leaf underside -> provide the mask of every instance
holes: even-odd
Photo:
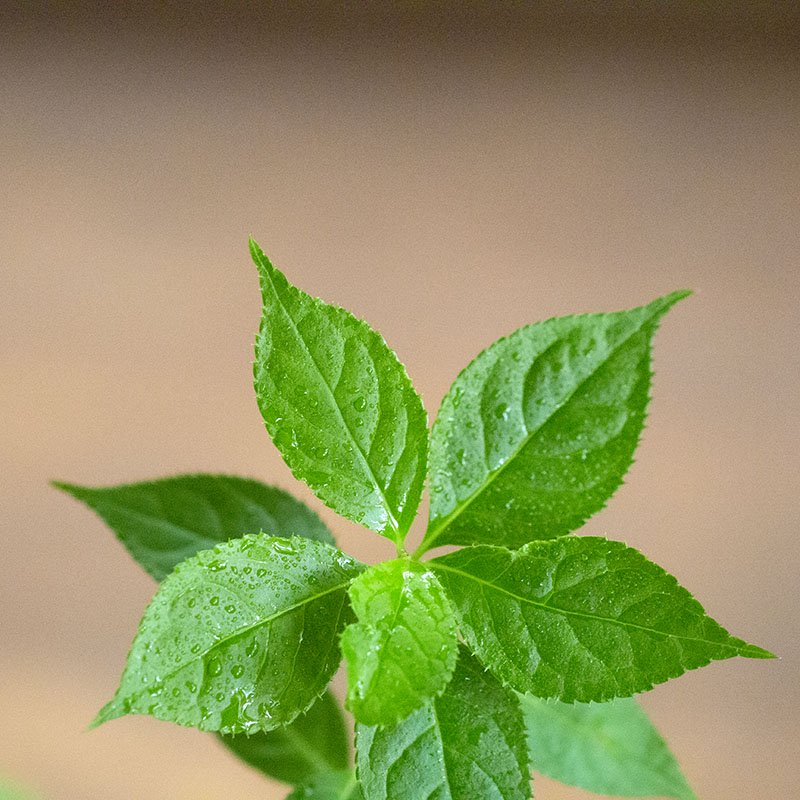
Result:
[[[311,707],[306,713],[299,716],[289,725],[266,732],[220,736],[221,742],[243,761],[268,776],[283,782],[295,785],[306,784],[314,776],[347,769],[349,762],[349,740],[343,717],[336,700],[330,691],[326,691]]]
[[[251,253],[259,271],[263,302],[263,315],[257,339],[254,372],[256,397],[268,431],[295,476],[308,484],[318,497],[338,513],[398,542],[413,522],[419,502],[426,473],[428,433],[425,411],[401,363],[376,331],[343,309],[316,300],[290,284],[271,263],[256,244],[251,242]]]
[[[532,769],[565,784],[579,787],[598,794],[631,797],[669,797],[678,800],[696,800],[673,755],[645,712],[634,699],[628,698],[597,704],[569,704],[522,695],[520,701],[526,724]]]
[[[306,710],[324,690],[339,663],[338,635],[352,617],[347,600],[347,586],[364,566],[325,543],[297,537],[288,539],[257,535],[227,542],[210,551],[203,551],[183,563],[165,580],[144,615],[115,698],[101,710],[95,725],[128,713],[145,714],[206,730],[233,733],[272,729],[289,723]]]
[[[166,478],[154,481],[100,488],[92,488],[63,483],[53,484],[89,506],[108,524],[138,563],[158,581],[166,577],[177,564],[200,551],[245,534],[262,532],[285,537],[296,535],[333,544],[333,537],[317,515],[302,503],[283,491],[256,481],[227,475],[193,474]]]
[[[644,422],[649,397],[651,340],[664,313],[689,292],[679,291],[629,311],[556,318],[524,327],[488,347],[460,374],[443,401],[432,431],[430,450],[431,516],[422,549],[444,544],[488,543],[517,547],[536,539],[554,538],[576,529],[591,515],[602,508],[620,484],[631,463]]]
[[[357,726],[357,752],[358,772],[365,800],[526,800],[531,797],[527,750],[523,723],[517,698],[507,691],[462,648],[453,678],[442,695],[394,726]]]
[[[371,568],[356,579],[349,589],[352,608],[359,621],[345,628],[341,643],[343,654],[348,663],[348,706],[358,721],[369,725],[394,723],[442,692],[450,679],[456,662],[458,649],[455,620],[451,606],[435,575],[419,563],[408,559],[397,559]]]
[[[507,685],[521,692],[573,702],[601,701],[632,695],[715,660],[738,656],[768,658],[772,654],[732,636],[704,612],[700,604],[665,571],[625,544],[596,537],[565,537],[557,540],[533,542],[516,551],[498,547],[478,546],[463,549],[428,562],[454,602],[462,635],[481,661]]]

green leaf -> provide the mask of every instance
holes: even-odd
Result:
[[[321,774],[309,782],[297,787],[285,800],[364,800],[354,770],[349,769]]]
[[[402,365],[377,332],[345,310],[314,299],[289,283],[265,256],[256,243],[251,241],[251,253],[259,271],[263,301],[263,314],[257,340],[254,370],[256,397],[268,431],[295,476],[306,482],[322,501],[342,515],[399,542],[409,528],[415,516],[425,478],[428,434],[425,410]]]
[[[769,659],[773,655],[728,634],[672,576],[627,545],[597,537],[567,537],[552,541],[533,542],[516,551],[490,546],[473,546],[429,561],[454,603],[462,634],[474,652],[504,683],[521,692],[573,702],[603,701],[644,691],[656,684],[713,661],[738,656]]]
[[[531,762],[535,770],[563,783],[583,788],[595,793],[629,797],[671,797],[680,800],[697,800],[669,748],[639,704],[634,699],[622,699],[600,704],[569,704],[522,695],[520,701],[527,728]]]
[[[306,713],[299,716],[289,725],[271,731],[220,737],[221,741],[236,755],[251,766],[272,778],[295,785],[305,784],[313,776],[347,768],[349,763],[349,741],[342,714],[335,698],[330,691],[326,691],[311,707]]]
[[[347,586],[364,566],[327,544],[303,538],[282,539],[261,534],[229,541],[182,562],[162,584],[141,621],[116,697],[101,710],[95,725],[126,714],[146,714],[183,725],[229,733],[274,729],[290,722],[307,709],[324,690],[340,661],[338,638],[343,627],[352,619],[347,600]]]
[[[137,562],[158,581],[169,574],[177,564],[201,550],[214,547],[218,543],[250,533],[262,532],[283,536],[297,535],[333,544],[333,537],[315,513],[285,492],[253,480],[224,475],[197,474],[178,476],[147,482],[101,488],[91,488],[58,482],[53,484],[93,509],[113,530]]]
[[[443,401],[432,431],[430,450],[431,501],[429,526],[420,552],[435,545],[485,543],[517,547],[536,539],[554,538],[574,530],[608,502],[630,465],[643,426],[649,394],[651,341],[662,315],[689,292],[678,291],[639,308],[621,312],[557,318],[524,327],[488,347],[461,373]]]
[[[358,772],[365,800],[526,800],[531,797],[527,750],[523,722],[517,698],[502,687],[463,647],[453,678],[442,695],[393,727],[357,725]]]
[[[443,691],[450,679],[455,666],[458,650],[455,619],[451,605],[434,574],[420,563],[406,558],[383,563],[366,571],[351,584],[349,591],[353,610],[360,621],[345,628],[341,644],[348,666],[349,691],[347,705],[358,721],[370,725],[395,723]]]

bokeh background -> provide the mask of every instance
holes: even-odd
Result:
[[[104,485],[200,469],[257,476],[321,505],[290,476],[263,428],[251,388],[252,341],[259,317],[258,283],[245,246],[251,233],[295,283],[368,319],[400,354],[433,415],[452,378],[483,346],[520,325],[556,314],[629,307],[684,285],[697,293],[671,312],[656,340],[654,400],[638,458],[618,496],[586,529],[630,542],[674,573],[725,626],[783,656],[780,662],[721,662],[657,688],[644,701],[703,799],[795,798],[800,777],[798,547],[800,336],[800,27],[796,3],[348,4],[281,3],[97,4],[5,2],[0,19],[0,773],[33,787],[46,800],[266,800],[286,793],[234,761],[208,736],[145,718],[122,719],[88,734],[86,724],[115,688],[136,624],[154,588],[97,518],[46,485],[49,478]],[[370,561],[390,555],[384,542],[321,509],[345,549]],[[543,800],[588,797],[541,779],[536,795]]]

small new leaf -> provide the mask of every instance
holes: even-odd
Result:
[[[338,703],[330,691],[326,691],[311,707],[306,713],[299,716],[289,725],[266,732],[220,736],[220,740],[242,760],[271,778],[294,785],[306,784],[313,776],[346,770],[349,764],[348,735]]]
[[[457,658],[456,624],[451,605],[435,575],[418,562],[405,558],[383,563],[366,571],[351,584],[349,591],[352,607],[359,621],[347,627],[342,636],[341,647],[348,664],[348,692],[347,705],[359,722],[370,725],[395,723],[443,691],[451,677]]]
[[[126,714],[144,714],[205,730],[234,733],[273,729],[288,724],[307,709],[324,690],[339,663],[338,635],[352,617],[347,600],[347,585],[364,569],[361,564],[325,543],[301,538],[283,539],[260,534],[232,540],[182,562],[160,587],[142,620],[115,698],[101,710],[95,725]]]
[[[442,695],[394,726],[357,726],[357,752],[358,772],[365,800],[515,800],[528,800],[531,795],[527,750],[523,722],[517,698],[502,686],[462,647],[453,678]]]
[[[400,543],[416,515],[426,472],[428,431],[424,408],[401,363],[378,333],[346,311],[311,297],[295,287],[273,266],[254,241],[250,250],[259,271],[263,301],[263,314],[257,339],[254,372],[257,400],[268,431],[295,476],[305,481],[322,501],[342,515]]]
[[[286,537],[296,535],[333,544],[333,537],[317,515],[287,493],[254,480],[225,475],[195,474],[172,477],[148,482],[100,488],[92,488],[57,482],[53,484],[93,509],[112,529],[137,562],[158,582],[166,577],[178,563],[200,551],[245,534],[262,532]]]
[[[516,551],[488,545],[462,549],[429,562],[455,605],[461,631],[474,653],[506,684],[521,692],[565,701],[596,702],[635,694],[714,660],[739,656],[768,659],[772,654],[732,636],[704,612],[703,608],[672,576],[627,545],[597,537],[565,537],[557,540],[533,542]]]
[[[522,694],[520,700],[527,731],[532,769],[565,784],[579,787],[598,794],[631,797],[669,797],[678,800],[696,800],[673,755],[645,712],[633,698],[626,698],[599,704],[567,704],[554,700],[546,700]]]
[[[679,291],[639,308],[621,312],[557,318],[523,327],[482,352],[459,376],[444,399],[432,430],[430,453],[431,504],[429,526],[420,551],[436,545],[484,543],[518,547],[532,540],[558,537],[579,527],[589,516],[601,509],[618,487],[630,465],[643,426],[649,394],[651,340],[664,313],[689,292]]]

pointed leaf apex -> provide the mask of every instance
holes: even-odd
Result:
[[[779,656],[765,649],[753,644],[748,644],[741,649],[740,654],[742,657],[758,659],[778,659]]]

